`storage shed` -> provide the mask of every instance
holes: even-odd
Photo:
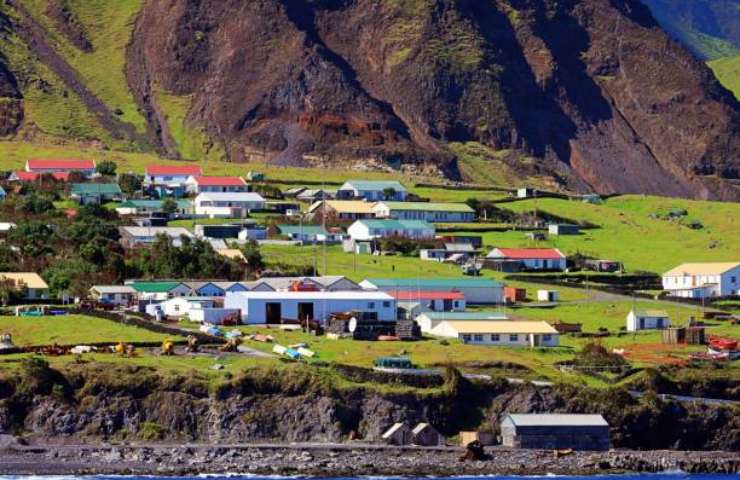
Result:
[[[548,449],[599,450],[606,450],[610,449],[609,425],[601,415],[587,414],[508,414],[501,423],[501,430],[502,442],[504,446],[515,448]]]
[[[428,423],[419,423],[412,431],[412,444],[420,446],[437,446],[444,445],[445,439],[433,426]]]
[[[397,422],[382,435],[382,439],[387,443],[393,445],[407,445],[412,442],[413,434],[411,428],[404,422]]]
[[[667,313],[661,310],[654,310],[650,309],[646,310],[637,310],[633,309],[627,314],[626,325],[628,331],[633,331],[649,329],[663,329],[670,326],[670,320]]]

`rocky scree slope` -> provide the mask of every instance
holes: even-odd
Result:
[[[612,441],[616,447],[656,449],[704,449],[737,451],[740,447],[740,418],[736,408],[686,405],[661,401],[650,395],[636,401],[624,390],[599,390],[565,386],[543,389],[526,386],[511,387],[507,382],[470,383],[453,370],[447,372],[444,383],[434,388],[401,389],[396,393],[383,393],[368,387],[336,388],[331,371],[296,365],[279,369],[258,368],[210,386],[208,379],[197,374],[179,375],[157,373],[149,368],[83,364],[59,372],[40,360],[25,360],[16,373],[5,376],[0,383],[0,433],[22,431],[33,437],[51,439],[97,440],[101,439],[188,440],[205,442],[300,441],[344,441],[350,433],[369,441],[377,441],[385,430],[396,421],[429,421],[447,436],[456,435],[460,430],[483,429],[496,432],[499,421],[507,412],[592,412],[604,414],[612,426]],[[366,371],[373,380],[399,386],[399,378],[379,378],[375,372]]]
[[[536,157],[540,175],[548,175],[567,188],[603,192],[642,192],[689,197],[739,199],[738,189],[722,178],[735,179],[740,173],[740,106],[704,65],[661,31],[647,7],[636,0],[417,0],[405,2],[373,0],[277,0],[241,1],[147,0],[140,14],[128,50],[128,81],[142,110],[146,111],[151,133],[163,145],[172,145],[153,91],[158,88],[194,99],[187,118],[227,145],[232,160],[267,152],[278,163],[300,164],[306,154],[338,160],[349,158],[379,158],[391,162],[436,162],[451,175],[456,175],[455,159],[446,146],[450,142],[478,142],[496,150],[513,151]]]

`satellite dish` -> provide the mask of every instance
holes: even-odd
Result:
[[[348,328],[350,333],[354,333],[357,328],[358,321],[357,320],[355,317],[351,317],[348,324]]]

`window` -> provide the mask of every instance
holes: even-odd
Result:
[[[475,342],[483,342],[483,335],[479,334],[475,334],[474,337],[473,336]]]
[[[551,341],[552,337],[552,335],[550,334],[547,334],[543,335],[543,341],[547,342]]]
[[[510,342],[517,342],[518,340],[518,334],[512,334],[508,336],[510,337],[509,338]]]
[[[491,341],[494,342],[499,342],[500,340],[500,336],[497,334],[491,334]]]
[[[469,343],[471,340],[471,336],[467,334],[466,334],[462,336],[463,340],[463,343]]]
[[[375,302],[368,302],[368,309],[375,309]]]
[[[730,278],[732,284],[735,284],[736,282],[736,276],[732,276],[731,279]]]

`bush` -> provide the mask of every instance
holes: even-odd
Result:
[[[138,434],[139,438],[148,441],[156,441],[164,439],[166,433],[166,429],[160,425],[154,422],[142,422],[139,427]]]

